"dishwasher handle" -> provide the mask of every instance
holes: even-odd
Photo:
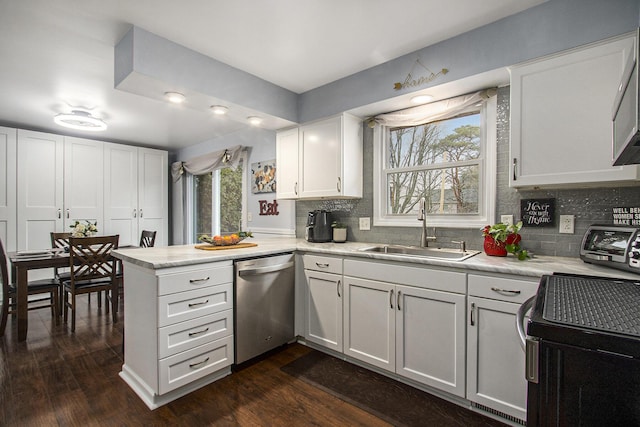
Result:
[[[285,270],[294,266],[294,262],[292,261],[286,263],[262,267],[253,268],[247,269],[238,269],[238,276],[246,276],[263,274]]]

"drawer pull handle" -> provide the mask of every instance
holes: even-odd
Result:
[[[327,263],[320,263],[316,262],[317,267],[322,268],[328,268],[329,266],[329,264]]]
[[[510,295],[518,295],[522,292],[519,290],[513,290],[503,289],[495,287],[492,287],[491,290],[498,293]]]
[[[192,308],[198,306],[204,305],[208,303],[209,301],[208,299],[202,302],[194,303],[190,303],[188,304],[189,308]]]
[[[192,284],[198,284],[206,282],[210,279],[210,277],[206,277],[206,278],[195,279],[191,279],[188,281]]]
[[[194,369],[208,362],[209,361],[209,357],[206,358],[206,359],[200,362],[194,363],[189,365],[190,368]]]
[[[208,327],[203,330],[195,332],[191,332],[188,334],[190,338],[191,337],[205,333],[210,329]]]

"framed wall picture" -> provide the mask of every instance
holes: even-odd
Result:
[[[275,159],[272,160],[263,161],[251,164],[252,189],[252,193],[256,194],[261,193],[270,193],[276,191],[276,162]]]

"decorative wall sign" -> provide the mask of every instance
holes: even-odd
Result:
[[[555,222],[555,199],[552,198],[548,199],[525,199],[521,200],[521,216],[524,226],[531,227],[539,227],[554,226]]]
[[[271,215],[279,215],[278,208],[277,200],[273,200],[273,201],[274,202],[270,203],[266,200],[260,200],[258,201],[259,205],[259,215],[263,216],[266,215],[270,216]]]
[[[625,225],[640,226],[640,207],[612,207],[613,217],[613,224],[618,225]]]
[[[268,193],[276,191],[276,162],[275,159],[273,160],[264,161],[251,164],[252,180],[252,193]]]
[[[432,81],[439,76],[448,73],[448,69],[444,68],[437,73],[433,72],[420,61],[420,58],[417,58],[410,71],[403,82],[398,82],[394,83],[394,89],[397,90],[403,89],[411,87],[417,87],[423,85]],[[412,74],[416,66],[417,64],[424,69],[428,74],[420,77],[416,79]]]

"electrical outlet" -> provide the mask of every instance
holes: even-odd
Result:
[[[568,234],[574,234],[575,216],[576,215],[560,215],[560,220],[559,233]]]
[[[501,215],[501,223],[508,224],[513,224],[514,218],[513,220],[513,215]]]
[[[370,218],[368,217],[363,217],[359,218],[359,230],[370,230]]]
[[[252,221],[252,214],[253,213],[249,212],[247,214],[247,221],[250,222]]]

